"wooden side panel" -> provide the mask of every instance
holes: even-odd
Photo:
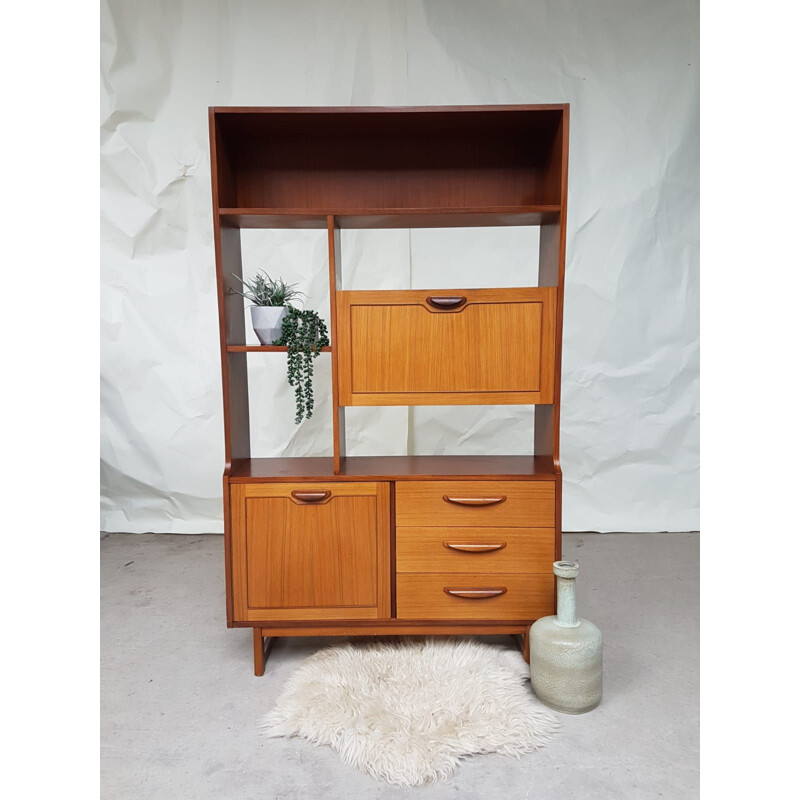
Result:
[[[547,403],[552,401],[555,318],[555,289],[523,288],[495,290],[340,292],[338,305],[340,402],[345,405],[432,405],[498,403]],[[439,297],[463,299],[453,311],[435,307]]]
[[[343,460],[346,456],[346,420],[339,393],[339,364],[338,353],[340,348],[337,297],[341,287],[342,260],[341,255],[341,235],[337,221],[333,216],[327,216],[329,274],[330,316],[330,334],[332,354],[332,398],[333,420],[333,471],[337,476],[341,472]]]
[[[532,620],[553,613],[553,595],[554,575],[484,574],[480,573],[470,574],[429,573],[425,574],[398,574],[397,579],[397,615],[400,620],[422,619],[459,620]],[[448,594],[446,589],[453,593],[483,590],[487,592],[504,590],[502,594],[492,597],[473,598],[461,597]]]
[[[231,157],[230,148],[220,127],[218,119],[212,107],[209,111],[211,154],[211,167],[213,199],[215,210],[237,204],[237,193],[235,169]]]
[[[336,620],[389,618],[390,603],[389,486],[375,483],[300,485],[282,484],[232,485],[234,600],[235,617],[241,621],[331,619]],[[309,492],[329,495],[320,501],[307,502],[292,495],[307,496]]]
[[[210,137],[217,288],[221,355],[226,470],[229,474],[232,462],[250,457],[250,437],[246,353],[228,353],[226,346],[245,343],[245,314],[242,299],[230,290],[235,280],[233,274],[242,275],[241,236],[239,229],[223,221],[219,216],[220,198],[235,191],[235,180],[230,167],[224,141],[219,135],[217,120],[212,112],[210,118]]]
[[[524,528],[398,527],[396,533],[396,568],[399,573],[407,572],[416,573],[429,572],[494,574],[499,573],[545,573],[551,570],[555,559],[554,532],[552,528]]]
[[[231,294],[228,289],[232,273],[242,274],[240,231],[230,223],[223,221],[219,213],[220,206],[234,201],[236,196],[236,183],[226,144],[221,134],[214,111],[209,109],[209,121],[215,260],[221,363],[225,465],[223,475],[223,487],[225,550],[226,614],[228,627],[232,626],[235,618],[233,599],[234,585],[232,554],[231,502],[228,479],[236,463],[250,458],[249,404],[246,353],[228,353],[227,345],[244,341],[244,309],[240,298]]]
[[[555,485],[553,481],[504,482],[499,481],[409,481],[396,483],[396,522],[399,527],[436,527],[440,526],[479,527],[539,527],[552,528],[555,521]]]
[[[554,337],[553,389],[552,406],[536,409],[534,439],[534,453],[543,456],[552,456],[556,471],[560,473],[560,411],[562,348],[564,305],[568,184],[569,114],[568,104],[564,109],[558,132],[553,144],[554,150],[549,160],[549,183],[560,190],[560,201],[561,211],[559,217],[544,224],[540,227],[539,286],[556,287],[556,299]]]

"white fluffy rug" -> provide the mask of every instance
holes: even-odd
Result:
[[[530,687],[528,668],[518,651],[469,640],[434,638],[423,640],[399,640],[358,642],[328,647],[305,660],[290,678],[275,708],[261,724],[269,736],[300,736],[317,745],[330,745],[345,763],[372,776],[394,784],[414,786],[449,777],[465,755],[494,752],[518,757],[548,743],[557,727],[556,719],[536,700]]]

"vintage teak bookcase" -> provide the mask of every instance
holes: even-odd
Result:
[[[553,561],[561,556],[561,474],[559,462],[559,409],[567,196],[568,105],[371,108],[210,108],[210,130],[214,228],[219,306],[226,462],[223,479],[228,626],[253,628],[256,675],[262,675],[272,637],[313,635],[514,634],[522,646],[531,622],[554,611]],[[240,234],[242,228],[317,228],[327,230],[330,296],[330,357],[332,361],[333,436],[331,458],[252,458],[250,447],[247,360],[286,348],[245,345],[245,312],[233,275],[242,273]],[[342,291],[341,229],[489,226],[539,225],[540,250],[532,255],[529,287],[465,289],[457,281],[436,291]],[[345,408],[360,405],[461,405],[466,404],[535,404],[531,456],[458,456],[346,457]]]

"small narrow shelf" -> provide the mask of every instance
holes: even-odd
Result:
[[[227,352],[287,352],[287,346],[278,346],[272,345],[268,346],[260,345],[228,345],[226,348]],[[331,346],[322,347],[320,352],[331,352]]]
[[[561,208],[558,204],[448,208],[429,207],[419,208],[343,209],[332,208],[320,209],[288,208],[219,208],[220,220],[228,226],[245,229],[288,228],[293,229],[325,229],[328,215],[335,215],[339,227],[346,229],[465,227],[509,226],[536,226],[557,221]]]
[[[556,473],[552,458],[547,456],[363,456],[343,458],[341,473],[335,475],[333,471],[333,458],[323,457],[258,458],[242,459],[234,464],[229,480],[234,483],[248,483],[286,480],[290,481],[385,480],[465,479],[553,480]]]

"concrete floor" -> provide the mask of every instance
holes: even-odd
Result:
[[[264,678],[253,677],[251,632],[225,628],[222,536],[104,534],[102,541],[102,797],[106,800],[287,800],[448,799],[633,800],[697,798],[698,794],[698,554],[698,534],[569,534],[564,536],[564,558],[577,558],[583,567],[579,584],[579,613],[599,625],[605,637],[605,696],[600,708],[584,716],[562,716],[563,726],[553,744],[518,761],[493,754],[469,758],[449,781],[414,790],[388,786],[345,767],[330,749],[313,747],[303,740],[262,738],[256,731],[257,720],[272,707],[282,686],[298,662],[333,639],[282,639],[272,649]]]

